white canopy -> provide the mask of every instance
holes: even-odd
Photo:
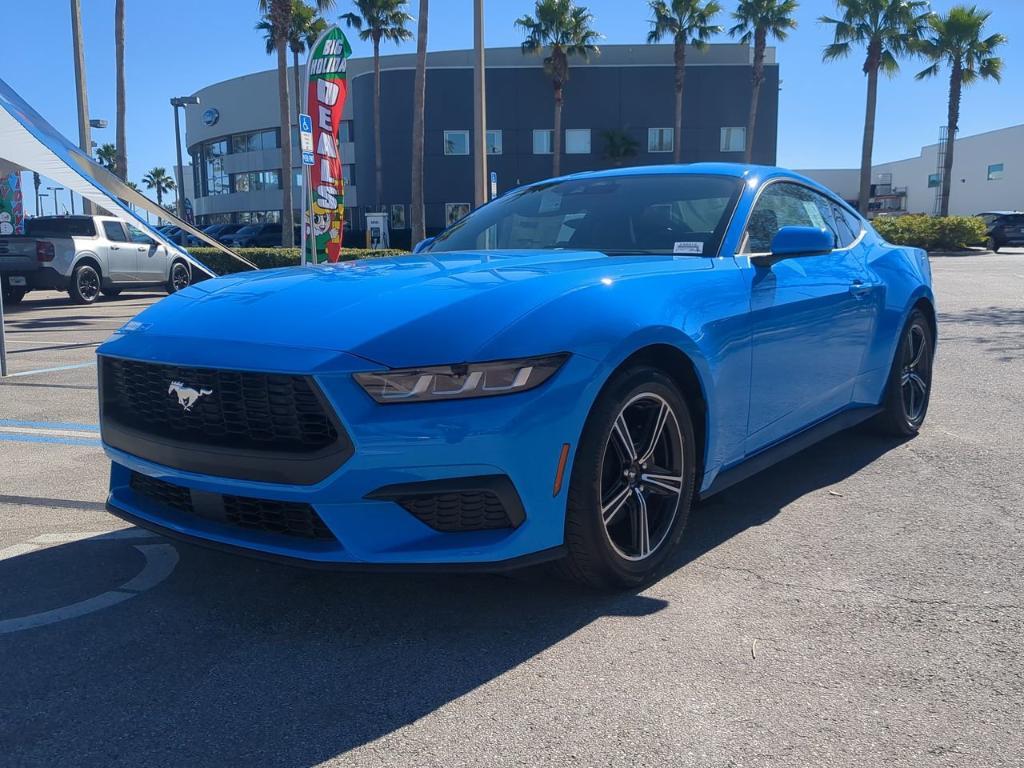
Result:
[[[7,83],[0,79],[0,158],[45,176],[105,209],[115,216],[144,230],[157,241],[178,252],[194,266],[212,277],[217,274],[178,246],[170,242],[132,210],[134,206],[172,223],[190,235],[255,269],[256,265],[239,256],[214,239],[157,205],[96,162],[61,134],[18,95]]]

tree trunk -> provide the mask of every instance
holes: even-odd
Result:
[[[70,4],[73,45],[73,52],[76,87],[77,112],[79,132],[79,146],[88,158],[93,156],[91,145],[84,51],[84,42],[82,34],[81,11],[80,0],[71,0]],[[83,206],[83,213],[89,215],[94,214],[94,208],[90,201],[85,200]]]
[[[858,200],[858,207],[862,215],[867,216],[870,196],[873,144],[877,99],[878,72],[879,68],[877,58],[869,58],[869,65],[867,69],[867,88],[866,109],[862,149],[860,176],[860,186]]]
[[[125,0],[115,0],[115,48],[116,70],[116,118],[115,141],[116,145],[114,169],[114,174],[126,181],[128,172],[127,163],[126,134],[125,118],[126,112],[125,66]]]
[[[562,144],[561,136],[562,112],[564,97],[564,86],[560,83],[556,83],[554,89],[554,110],[552,144],[553,161],[552,162],[552,174],[555,178],[560,175],[560,160]]]
[[[950,76],[947,124],[947,135],[940,202],[940,215],[944,217],[949,215],[950,199],[955,142],[959,118],[962,83],[962,71],[961,66],[958,61],[952,68]]]
[[[374,96],[373,107],[375,159],[375,202],[377,211],[381,211],[383,198],[382,151],[382,133],[380,112],[381,100],[381,76],[380,53],[380,37],[375,37],[373,43],[374,81]]]
[[[744,162],[748,164],[752,162],[753,147],[760,90],[764,77],[764,61],[766,45],[766,31],[759,27],[755,32],[754,56],[752,78],[752,91],[747,123]]]
[[[675,163],[681,162],[683,101],[683,95],[685,75],[685,62],[686,54],[685,41],[676,40],[674,49],[675,71],[675,105],[674,126],[673,159]]]
[[[281,136],[282,190],[282,246],[291,248],[294,244],[294,231],[292,153],[289,88],[287,68],[287,39],[283,36],[277,40],[276,48],[278,71],[280,129]],[[278,29],[287,29],[287,25],[282,25],[279,21],[275,21]]]
[[[419,10],[417,36],[417,59],[414,84],[414,105],[411,168],[411,240],[413,245],[426,238],[425,223],[424,192],[424,133],[425,111],[426,59],[428,25],[428,10],[429,0],[419,0]]]

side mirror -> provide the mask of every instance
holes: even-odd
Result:
[[[419,253],[431,245],[435,241],[436,237],[429,237],[425,239],[418,242],[414,247],[412,253],[416,254]]]
[[[760,266],[769,266],[784,259],[825,254],[831,252],[835,246],[835,235],[827,229],[823,228],[796,226],[785,226],[780,229],[773,238],[771,245],[771,254],[767,256],[755,256],[750,258],[753,264]]]

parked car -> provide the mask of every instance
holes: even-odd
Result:
[[[985,221],[987,228],[987,244],[990,250],[997,252],[1004,247],[1011,246],[1024,246],[1024,213],[1017,211],[995,211],[993,212],[984,212],[977,215]]]
[[[108,510],[132,523],[223,550],[319,566],[362,568],[402,567],[499,570],[553,559],[563,573],[592,585],[634,588],[659,572],[683,539],[691,505],[836,432],[871,419],[882,432],[907,438],[920,430],[928,409],[937,328],[929,260],[921,249],[888,244],[841,198],[807,178],[778,168],[695,163],[586,173],[528,185],[483,206],[407,256],[345,263],[302,272],[289,268],[232,275],[202,283],[146,310],[99,349],[101,435],[112,464]]]
[[[226,235],[220,239],[224,244],[230,247],[267,247],[280,246],[282,241],[282,225],[278,223],[255,223],[245,225],[233,234]]]
[[[114,217],[77,215],[37,217],[26,221],[25,235],[0,237],[0,272],[6,301],[17,304],[29,290],[42,289],[67,291],[74,303],[87,304],[94,302],[100,294],[116,297],[121,291],[162,286],[171,294],[188,286],[191,281],[191,268],[182,255],[158,243],[141,230]]]
[[[235,234],[246,225],[235,223],[217,223],[205,227],[202,231],[206,234],[215,239],[222,241],[225,236]]]

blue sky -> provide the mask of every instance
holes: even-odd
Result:
[[[173,125],[169,97],[188,94],[214,82],[273,66],[259,34],[252,29],[258,18],[256,0],[127,0],[128,145],[130,178],[136,181],[150,168],[160,164],[171,172],[174,162]],[[798,168],[858,166],[866,87],[859,55],[835,64],[822,64],[819,52],[830,40],[830,29],[816,22],[817,16],[834,13],[833,0],[802,0],[798,15],[799,26],[778,49],[781,80],[778,164]],[[4,52],[0,75],[67,136],[77,136],[69,13],[67,0],[3,0]],[[881,81],[874,157],[877,162],[916,155],[922,145],[934,142],[946,115],[946,77],[920,83],[912,77],[925,64],[909,59],[898,77]],[[981,82],[965,92],[961,121],[961,136],[1024,122],[1024,0],[978,0],[979,5],[992,10],[991,31],[1001,31],[1011,39],[1002,52],[1006,71],[1001,85]],[[91,117],[110,119],[110,128],[92,132],[96,142],[113,142],[114,91],[113,0],[82,0]],[[579,0],[590,8],[607,43],[642,43],[649,26],[646,0]],[[471,0],[431,0],[430,50],[468,48],[472,39]],[[487,0],[486,39],[489,46],[517,45],[521,38],[512,21],[533,6],[529,0]],[[352,8],[349,0],[338,0],[328,19]],[[369,55],[368,45],[353,39],[354,56]],[[954,4],[953,0],[933,0],[933,8],[942,11]],[[387,51],[415,50],[413,42]],[[721,0],[728,12],[734,0]]]

